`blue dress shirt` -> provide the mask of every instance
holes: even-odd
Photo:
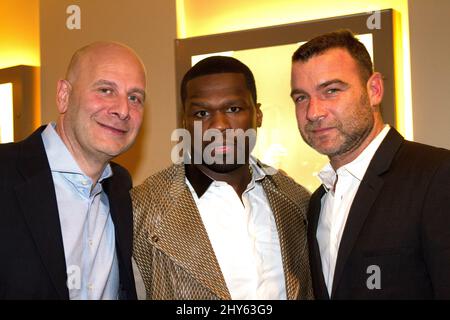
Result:
[[[115,234],[114,225],[110,213],[108,198],[102,187],[101,182],[113,174],[109,163],[105,168],[98,182],[93,186],[91,179],[83,173],[63,142],[55,130],[56,124],[50,123],[42,133],[42,138],[52,174],[56,195],[62,234],[68,279],[67,283],[69,291],[70,299],[86,299],[90,300],[105,299],[117,299],[119,287],[119,272],[115,246]]]

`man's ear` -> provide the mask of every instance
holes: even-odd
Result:
[[[367,83],[367,90],[369,98],[370,104],[372,106],[378,106],[381,102],[383,97],[384,91],[384,86],[382,76],[379,72],[376,72],[372,74]]]
[[[60,114],[64,114],[67,110],[69,103],[69,98],[72,90],[72,86],[71,85],[68,81],[64,79],[60,79],[57,83],[56,100],[57,107]]]
[[[257,128],[261,127],[262,126],[263,114],[261,108],[260,109],[261,105],[262,104],[258,103],[255,105],[256,113],[256,124]]]

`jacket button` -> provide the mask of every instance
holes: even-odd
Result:
[[[158,243],[159,237],[157,235],[153,235],[151,238],[152,241],[156,243],[157,241]]]

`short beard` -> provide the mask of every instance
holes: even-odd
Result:
[[[204,149],[208,144],[203,145],[200,156],[202,160],[202,165],[214,172],[221,173],[228,173],[233,171],[243,166],[244,165],[248,165],[252,147],[248,139],[246,139],[244,148],[243,153],[243,158],[239,159],[237,148],[240,146],[235,142],[233,150],[234,154],[232,156],[232,161],[228,162],[227,155],[225,154],[218,159],[222,161],[210,163],[206,163],[203,155]],[[192,154],[194,154],[196,150],[191,150]]]
[[[344,155],[358,148],[365,140],[372,130],[374,125],[374,119],[367,93],[363,93],[360,98],[359,103],[359,107],[356,113],[348,120],[344,122],[348,125],[344,130],[344,125],[341,121],[333,125],[341,134],[336,138],[342,138],[342,143],[335,148],[330,150],[319,150],[314,147],[311,139],[301,131],[300,132],[302,137],[306,143],[319,152],[331,158]],[[306,129],[314,127],[315,123],[308,123]]]
[[[214,163],[212,164],[204,164],[202,165],[213,171],[219,173],[228,173],[233,171],[241,167],[246,164],[236,164],[238,163],[230,164],[218,164]]]

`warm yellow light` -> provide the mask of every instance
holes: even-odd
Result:
[[[20,65],[40,66],[39,20],[39,0],[0,0],[0,69]]]
[[[410,49],[408,9],[407,2],[402,6],[401,11],[396,11],[394,17],[394,49],[396,96],[396,108],[397,122],[396,124],[398,131],[402,133],[406,139],[413,140],[413,121],[412,100],[411,77]]]
[[[13,142],[14,138],[13,111],[13,87],[12,83],[5,83],[0,85],[0,143]]]
[[[186,24],[185,19],[186,17],[184,4],[185,0],[176,0],[176,7],[177,27],[177,34],[178,38],[185,38],[186,36]]]

